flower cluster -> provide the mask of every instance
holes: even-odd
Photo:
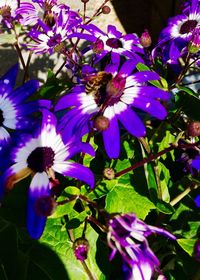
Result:
[[[74,10],[63,1],[55,0],[1,0],[0,5],[0,43],[12,44],[19,59],[0,79],[0,219],[7,220],[11,212],[7,215],[8,201],[19,185],[27,194],[26,211],[26,226],[30,239],[39,239],[54,246],[53,250],[60,253],[61,259],[69,251],[75,255],[69,260],[78,267],[69,266],[73,279],[85,279],[83,274],[87,273],[89,279],[114,279],[112,273],[117,267],[100,270],[98,249],[104,255],[105,243],[111,252],[110,261],[118,263],[122,279],[135,280],[149,280],[158,275],[159,279],[165,279],[165,274],[171,279],[175,279],[180,269],[185,263],[180,261],[183,250],[199,260],[199,243],[197,235],[196,222],[200,217],[193,211],[185,224],[191,224],[192,232],[186,232],[179,220],[185,210],[200,207],[200,197],[198,191],[200,183],[200,117],[199,113],[200,99],[199,93],[200,15],[200,0],[184,1],[180,14],[169,19],[167,26],[161,31],[156,44],[149,28],[139,35],[135,33],[124,34],[110,23],[103,31],[94,21],[99,15],[107,16],[111,10],[106,0],[90,16],[87,9],[90,0],[80,0],[80,9]],[[59,59],[55,69],[49,69],[46,82],[40,82],[40,77],[32,78],[33,57],[39,60],[53,55]],[[23,220],[19,226],[16,221],[16,226],[19,231],[19,250],[24,250],[23,236],[20,229],[25,224]],[[164,229],[165,226],[179,236],[178,245],[173,243],[175,236]],[[147,236],[161,233],[163,237],[148,241]],[[196,279],[196,275],[184,274],[185,279]],[[186,205],[175,205],[187,197]],[[185,245],[188,238],[194,248]],[[175,227],[173,221],[178,220]],[[56,278],[49,273],[51,279]],[[137,218],[143,216],[143,221]],[[164,248],[166,252],[161,256]]]

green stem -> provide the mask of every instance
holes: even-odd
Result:
[[[170,202],[171,206],[174,206],[179,202],[189,193],[193,190],[198,188],[200,186],[198,185],[194,185],[190,186],[187,188],[180,194],[176,197]]]
[[[81,261],[81,263],[90,280],[97,280],[95,276],[94,277],[87,265],[85,261]]]

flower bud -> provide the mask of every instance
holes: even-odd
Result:
[[[54,199],[50,196],[47,195],[39,198],[38,198],[35,204],[35,210],[38,215],[41,216],[47,217],[51,215],[54,211],[57,204],[56,203]]]
[[[109,127],[110,121],[109,123],[109,119],[104,116],[97,116],[94,121],[93,124],[94,128],[98,129],[96,130],[100,132],[105,130]]]
[[[111,10],[109,6],[106,5],[102,7],[102,13],[105,14],[109,14]]]
[[[152,40],[150,35],[148,31],[149,30],[145,30],[142,34],[140,38],[140,41],[141,45],[145,48],[149,48],[147,47],[151,46],[152,42]]]
[[[102,52],[104,49],[104,44],[102,40],[98,38],[94,44],[93,45],[93,49],[94,53],[98,54]]]
[[[77,260],[83,261],[86,260],[89,249],[89,245],[88,241],[84,238],[80,238],[76,239],[73,245],[73,248],[74,254]]]
[[[199,51],[200,51],[200,28],[198,28],[194,30],[193,35],[190,42],[189,46],[189,50],[190,52],[195,54],[196,53]]]
[[[113,168],[107,167],[109,168],[105,168],[103,172],[104,177],[109,180],[111,180],[115,178],[115,172]]]
[[[193,137],[198,136],[200,136],[200,123],[199,121],[196,121],[189,123],[187,127],[187,131],[188,135]]]
[[[90,1],[88,0],[81,0],[81,2],[85,4],[86,3]]]

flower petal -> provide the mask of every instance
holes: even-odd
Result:
[[[94,187],[94,176],[91,170],[88,168],[80,164],[72,162],[64,162],[60,163],[55,163],[52,168],[57,172],[70,177],[77,179],[86,183],[92,188]]]
[[[40,216],[40,215],[36,213],[36,203],[38,199],[44,196],[48,196],[50,195],[50,191],[49,180],[47,174],[44,172],[41,173],[36,173],[33,178],[31,182],[29,191],[28,196],[28,198],[27,227],[29,233],[32,238],[36,239],[40,238],[43,232],[46,222],[46,217],[44,216]]]
[[[104,116],[108,118],[110,122],[109,126],[106,130],[102,132],[103,136],[104,143],[105,149],[107,153],[110,158],[117,158],[119,157],[120,149],[120,136],[117,118],[116,117],[114,113],[114,108],[111,106],[107,108],[104,113]]]

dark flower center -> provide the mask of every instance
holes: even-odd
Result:
[[[110,47],[115,49],[122,48],[123,45],[122,44],[120,40],[115,38],[110,38],[106,41],[106,45]]]
[[[34,151],[33,150],[29,156],[28,155],[27,161],[28,167],[35,172],[42,172],[47,170],[53,165],[55,153],[54,152],[51,147],[37,147]]]
[[[194,30],[198,23],[196,20],[187,20],[189,21],[184,22],[181,27],[180,29],[180,33],[182,34],[186,34],[192,32]]]
[[[11,15],[11,8],[10,7],[5,5],[6,6],[1,7],[0,10],[0,15],[4,18],[9,18]]]
[[[3,112],[0,108],[0,126],[2,126],[4,121]]]
[[[55,36],[51,37],[48,41],[48,43],[47,43],[49,47],[53,47],[59,44],[60,44],[61,40],[62,39],[60,34],[56,34]]]

